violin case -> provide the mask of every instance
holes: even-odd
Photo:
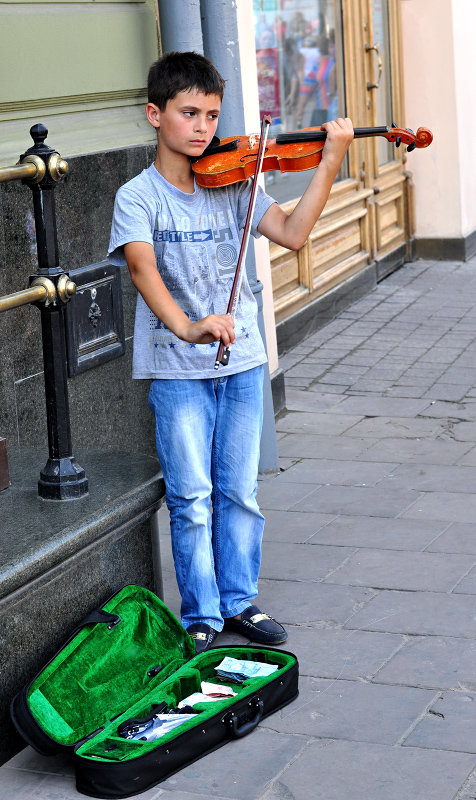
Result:
[[[196,654],[193,640],[171,612],[152,592],[140,586],[128,585],[111,597],[103,607],[95,610],[82,622],[55,656],[11,702],[11,715],[15,726],[26,742],[41,754],[52,755],[68,749],[72,751],[78,791],[88,796],[102,798],[125,798],[147,790],[197,759],[230,741],[250,733],[263,718],[291,702],[298,694],[298,662],[293,654],[282,650],[257,646],[221,646]],[[230,686],[237,695],[192,706],[196,716],[153,741],[122,738],[117,729],[128,720],[144,720],[158,706],[176,708],[181,700],[201,690],[201,681],[218,682],[215,667],[226,657],[278,665],[278,669],[266,677],[254,677],[237,684],[225,680],[224,685]]]

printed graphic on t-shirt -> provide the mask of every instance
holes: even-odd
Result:
[[[159,271],[166,286],[174,299],[190,320],[194,322],[208,314],[222,314],[226,313],[236,267],[238,252],[234,242],[231,228],[228,226],[215,229],[209,228],[187,230],[155,227],[153,234],[154,247]],[[185,347],[191,345],[179,340],[151,311],[149,319],[150,329],[153,333],[149,345],[154,347],[163,346]],[[181,271],[183,263],[187,263],[187,284],[184,283]],[[188,218],[182,218],[181,222],[188,226],[192,220]],[[156,226],[165,221],[156,214]],[[210,242],[215,242],[214,252]],[[217,216],[226,216],[220,212]],[[243,329],[243,336],[248,332]],[[209,257],[213,263],[209,264]]]

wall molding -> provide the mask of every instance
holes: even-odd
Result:
[[[462,237],[426,238],[415,238],[413,245],[413,250],[416,258],[458,261],[466,261],[476,254],[476,228],[466,236]]]
[[[15,114],[17,111],[23,118],[25,115],[25,107],[27,107],[29,112],[40,110],[56,109],[73,105],[84,106],[84,104],[102,105],[121,104],[128,100],[144,100],[146,103],[147,90],[144,86],[140,88],[114,91],[78,94],[73,95],[32,99],[23,99],[18,101],[0,103],[0,114]]]

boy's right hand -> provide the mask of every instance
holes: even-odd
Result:
[[[189,321],[188,325],[184,326],[184,330],[176,333],[182,339],[191,343],[202,344],[206,344],[221,340],[226,347],[235,342],[234,321],[230,314],[222,315],[210,315],[194,323]]]
[[[157,269],[157,264],[154,250],[152,245],[146,242],[138,242],[134,241],[126,244],[123,248],[133,283],[150,309],[166,326],[170,330],[183,340],[191,343],[206,344],[222,340],[225,347],[235,342],[234,322],[230,314],[216,315],[210,315],[196,322],[192,322],[177,304],[167,289]]]

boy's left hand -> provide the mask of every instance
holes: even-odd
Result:
[[[348,148],[354,137],[352,121],[348,118],[341,118],[326,123],[321,127],[327,131],[327,137],[322,153],[322,158],[305,192],[290,214],[286,212],[275,203],[270,206],[261,219],[258,226],[258,231],[274,242],[288,249],[298,250],[304,245],[323,209],[327,201],[334,181],[338,173]]]
[[[354,137],[353,125],[351,119],[347,117],[326,122],[321,126],[327,133],[327,138],[322,153],[322,157],[321,164],[325,164],[329,167],[337,172],[340,167],[348,148]]]

